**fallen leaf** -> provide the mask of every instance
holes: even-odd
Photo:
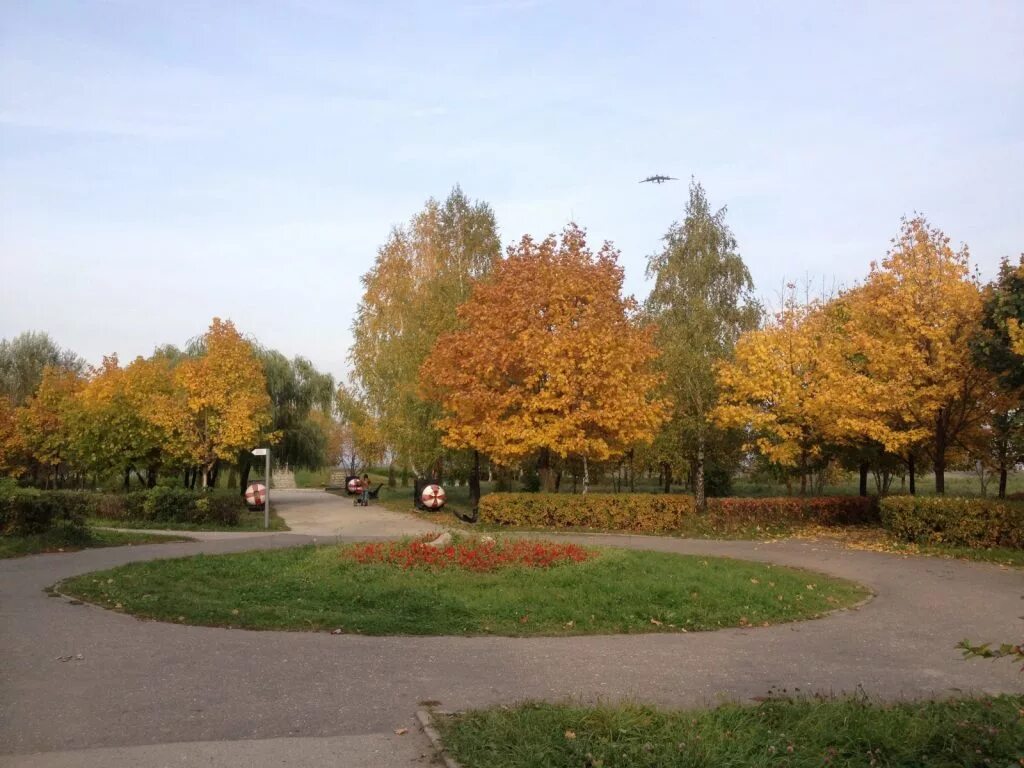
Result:
[[[650,623],[657,626],[662,626],[663,622],[660,621],[652,617],[651,619],[650,617]]]
[[[342,630],[341,628],[337,628],[331,631],[332,636],[333,635],[340,635],[342,634]]]
[[[519,618],[519,623],[523,624],[528,623],[529,619],[529,615],[524,615]]]
[[[410,730],[406,727],[402,727],[394,730],[395,734],[400,736],[406,734]]]
[[[760,583],[760,581],[756,578],[750,578],[750,581],[751,583],[756,585]]]
[[[566,628],[570,628],[574,627],[576,621],[572,620],[562,625]]]
[[[576,736],[575,732],[571,730],[566,730],[564,735],[567,740],[573,740],[577,737]]]

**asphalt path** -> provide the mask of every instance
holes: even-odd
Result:
[[[450,710],[531,699],[594,701],[636,700],[664,706],[707,706],[726,700],[752,700],[773,692],[833,694],[861,691],[880,699],[935,697],[976,693],[1024,692],[1024,676],[1011,661],[964,660],[954,645],[963,638],[1003,641],[1020,639],[1024,609],[1024,571],[980,563],[849,550],[823,541],[732,542],[612,535],[559,537],[596,544],[764,561],[822,572],[860,582],[876,593],[864,606],[819,619],[775,626],[683,634],[554,638],[451,637],[376,637],[195,627],[149,621],[47,595],[44,589],[67,577],[138,560],[293,546],[324,539],[353,540],[430,530],[419,518],[374,508],[356,510],[349,500],[317,492],[281,492],[276,501],[284,518],[306,533],[202,535],[202,541],[105,549],[0,560],[0,765],[415,765],[430,762],[429,748],[414,724],[414,711],[426,701]]]

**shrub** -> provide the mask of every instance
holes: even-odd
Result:
[[[681,528],[684,518],[694,514],[694,503],[692,497],[679,495],[627,494],[609,494],[593,493],[584,495],[547,493],[493,493],[480,498],[480,521],[502,525],[511,525],[540,528],[579,527],[657,533],[674,531]]]
[[[457,541],[446,547],[435,547],[424,541],[373,543],[355,545],[343,551],[343,555],[361,564],[386,564],[406,570],[417,568],[436,569],[455,568],[479,572],[490,572],[509,567],[545,568],[583,562],[596,555],[595,551],[573,544],[561,544],[523,539],[505,542],[472,539],[467,541]]]
[[[487,523],[537,528],[557,528],[576,527],[651,533],[684,533],[692,535],[725,535],[756,530],[771,532],[809,523],[836,525],[869,523],[878,521],[878,503],[873,497],[751,498],[717,498],[708,500],[708,512],[698,515],[692,497],[683,495],[655,494],[567,494],[491,493],[480,500],[480,520]]]
[[[206,491],[158,486],[152,489],[124,494],[98,494],[94,508],[95,516],[111,520],[139,520],[170,523],[177,523],[237,525],[245,506],[241,497],[232,490]]]
[[[976,548],[1004,547],[1024,549],[1024,503],[1008,500],[900,496],[885,498],[881,504],[881,516],[883,524],[894,536],[905,541],[922,544],[938,544]]]
[[[0,496],[0,531],[3,535],[20,536],[45,533],[59,524],[73,533],[84,531],[85,519],[93,510],[92,494],[72,491],[39,491],[27,489],[20,489]]]

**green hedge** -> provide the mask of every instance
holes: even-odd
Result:
[[[241,515],[246,509],[243,499],[234,490],[206,491],[167,487],[157,487],[152,489],[124,494],[95,494],[97,502],[92,516],[112,520],[135,520],[177,523],[237,525]]]
[[[648,533],[680,532],[703,535],[730,534],[758,529],[768,531],[809,523],[829,525],[878,522],[878,503],[872,498],[848,497],[792,498],[733,498],[709,499],[707,513],[698,515],[692,496],[657,494],[613,494],[593,493],[585,495],[540,493],[492,493],[481,498],[479,509],[481,522],[535,528],[564,528],[575,527]]]
[[[123,494],[76,491],[42,491],[34,489],[12,489],[4,487],[0,489],[0,535],[26,535],[45,532],[58,524],[74,527],[84,527],[85,518],[94,517],[113,521],[136,520],[174,523],[237,525],[246,507],[241,497],[234,491],[200,491],[163,487]]]
[[[923,544],[937,544],[975,548],[1002,547],[1024,549],[1024,503],[1009,500],[898,496],[885,498],[881,503],[881,516],[883,524],[897,538],[909,542]]]
[[[89,494],[83,492],[63,491],[42,492],[29,489],[0,493],[0,534],[7,536],[21,536],[45,533],[55,527],[62,526],[73,532],[83,532],[85,527],[85,520],[91,509]]]

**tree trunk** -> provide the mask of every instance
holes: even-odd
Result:
[[[916,462],[914,454],[911,453],[908,458],[909,493],[912,496],[916,495]]]
[[[589,476],[589,472],[587,456],[584,453],[583,458],[583,474],[582,495],[586,495],[588,491],[590,477]]]
[[[554,492],[554,478],[551,466],[550,450],[547,448],[542,448],[538,457],[537,472],[540,478],[540,489],[544,492]]]
[[[1004,499],[1006,495],[1007,478],[1008,473],[1005,461],[1000,464],[999,473],[998,498]]]
[[[401,472],[401,487],[408,487],[408,468],[404,465]]]
[[[388,475],[388,479],[387,483],[389,488],[396,488],[396,474],[394,462],[389,463]]]
[[[628,453],[628,465],[629,489],[631,493],[635,493],[635,480],[634,457],[634,450],[630,449]]]
[[[469,494],[473,520],[477,520],[480,499],[481,495],[480,478],[480,461],[479,452],[474,449],[473,466],[470,473],[469,484]]]
[[[155,488],[158,478],[160,465],[157,461],[149,465],[147,469],[147,488]]]
[[[667,494],[671,493],[672,475],[672,468],[670,463],[664,461],[663,465],[664,475],[664,492]]]
[[[705,486],[704,478],[705,440],[702,432],[698,435],[697,444],[697,455],[694,467],[694,492],[697,511],[703,513],[706,509]]]
[[[945,490],[944,477],[946,461],[947,440],[946,425],[944,418],[944,409],[940,409],[936,419],[935,454],[934,468],[935,476],[935,489],[937,494],[944,495]]]
[[[126,492],[130,489],[130,478],[131,468],[127,466],[124,471],[123,487]]]
[[[865,461],[862,461],[859,466],[860,481],[859,484],[859,495],[865,498],[868,494],[868,481],[869,463]]]

